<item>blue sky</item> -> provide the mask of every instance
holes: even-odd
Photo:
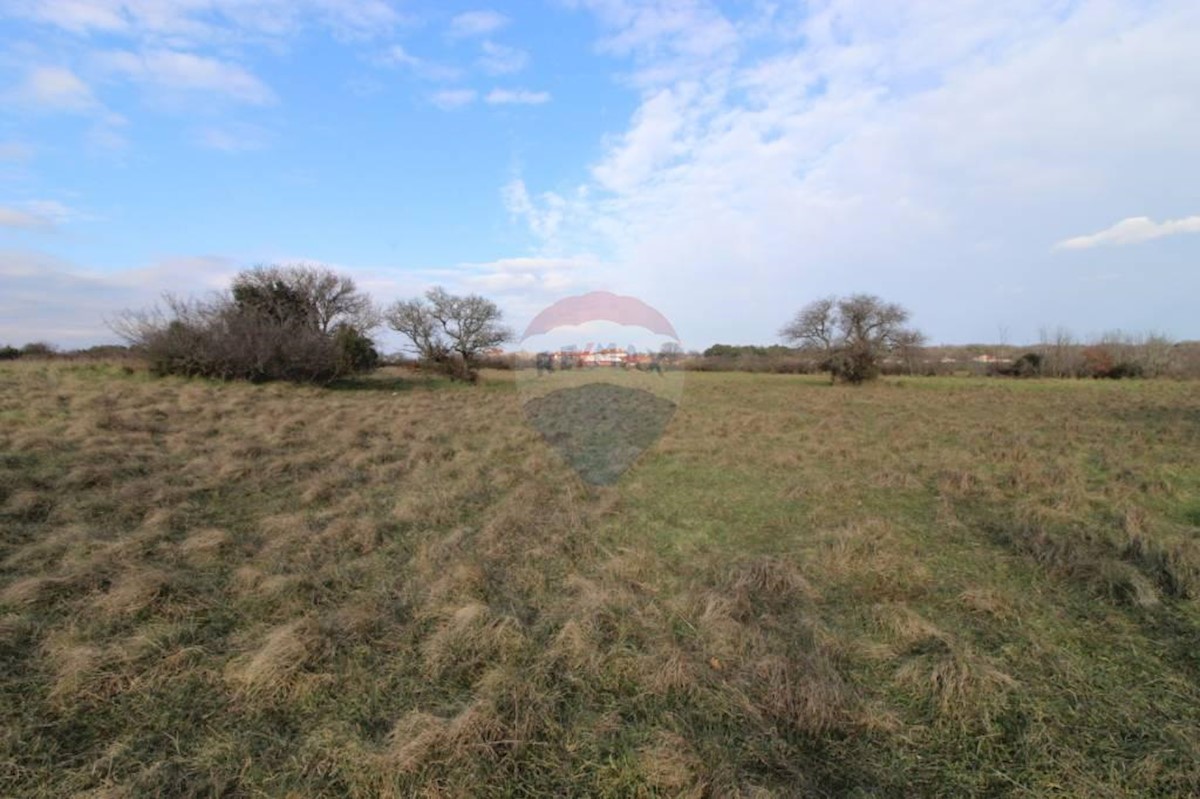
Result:
[[[381,301],[414,295],[435,284],[494,297],[518,329],[550,301],[595,288],[638,296],[666,313],[689,348],[720,342],[769,343],[798,306],[829,293],[871,291],[907,305],[934,342],[1033,341],[1041,329],[1067,326],[1083,337],[1118,328],[1200,339],[1200,234],[1200,3],[1107,0],[716,2],[701,0],[556,0],[490,4],[361,0],[4,0],[0,13],[0,343],[46,339],[67,347],[112,340],[103,320],[122,308],[149,305],[164,291],[190,293],[219,288],[241,267],[267,261],[317,261],[352,274]]]

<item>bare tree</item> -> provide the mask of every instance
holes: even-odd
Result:
[[[476,380],[479,358],[486,350],[512,339],[512,332],[500,324],[502,313],[495,303],[478,295],[459,296],[450,294],[440,286],[427,292],[424,298],[398,301],[387,310],[386,317],[389,326],[409,339],[410,349],[428,364],[436,366],[457,379]]]
[[[856,294],[840,299],[829,297],[814,301],[800,311],[792,322],[783,328],[780,334],[785,340],[821,354],[823,367],[830,372],[831,382],[840,379],[853,383],[860,383],[878,376],[880,360],[901,348],[916,348],[922,339],[920,332],[903,327],[910,317],[908,311],[895,303],[887,303],[874,295]]]
[[[358,290],[353,279],[324,267],[303,264],[299,265],[261,265],[240,273],[233,283],[232,290],[235,301],[240,305],[268,316],[283,326],[306,326],[329,335],[338,327],[348,326],[364,334],[378,327],[381,321],[380,313],[369,296]]]
[[[924,334],[914,329],[905,329],[898,332],[895,338],[894,347],[895,353],[902,361],[907,374],[912,375],[917,374],[917,367],[926,340]]]

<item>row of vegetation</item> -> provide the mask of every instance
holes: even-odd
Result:
[[[436,369],[458,379],[475,380],[484,351],[509,338],[512,333],[499,325],[500,311],[494,303],[479,296],[456,297],[438,287],[419,299],[399,302],[382,309],[347,276],[316,266],[259,266],[236,275],[230,290],[199,299],[168,296],[163,307],[125,313],[111,325],[136,353],[146,358],[153,374],[247,380],[253,382],[277,380],[322,384],[376,369],[382,362],[373,335],[385,324],[407,336],[422,366]]]
[[[137,356],[146,360],[153,374],[261,381],[278,380],[324,384],[372,370],[385,363],[408,362],[459,380],[474,381],[481,368],[535,368],[535,356],[499,355],[499,346],[514,339],[495,303],[479,295],[456,296],[439,287],[422,296],[381,307],[347,276],[316,266],[259,266],[236,275],[229,290],[198,299],[167,296],[163,307],[125,313],[111,325],[129,347],[103,346],[65,354],[44,342],[0,348],[0,361],[20,358]],[[701,352],[662,351],[662,363],[695,371],[740,371],[803,374],[828,373],[832,382],[863,383],[884,374],[933,376],[963,373],[1010,377],[1103,378],[1200,377],[1200,342],[1173,343],[1162,336],[1135,337],[1116,333],[1083,344],[1064,330],[1042,334],[1040,343],[1030,347],[990,346],[928,347],[924,334],[909,325],[909,310],[867,293],[827,298],[809,303],[779,333],[786,343],[767,346],[716,344]],[[407,339],[406,351],[386,358],[379,353],[376,334],[386,326]]]

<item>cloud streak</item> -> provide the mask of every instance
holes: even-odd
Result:
[[[96,59],[101,68],[109,73],[118,74],[140,84],[171,91],[214,93],[238,102],[254,105],[267,105],[275,103],[277,99],[273,91],[255,75],[237,64],[191,53],[171,50],[155,50],[142,53],[119,51],[100,54]]]
[[[454,16],[451,20],[447,33],[451,38],[467,38],[483,36],[493,33],[508,25],[510,21],[508,17],[498,12],[491,10],[477,10],[462,13]]]
[[[1107,229],[1091,234],[1066,239],[1056,244],[1055,249],[1077,250],[1108,246],[1119,246],[1140,243],[1165,237],[1190,233],[1200,233],[1200,215],[1157,223],[1145,216],[1126,218]]]
[[[66,206],[56,201],[46,200],[33,200],[18,206],[0,206],[0,228],[48,231],[57,228],[59,224],[73,216],[74,212]]]
[[[546,91],[517,90],[497,89],[492,90],[485,98],[485,102],[491,105],[508,105],[512,104],[523,105],[538,105],[548,103],[551,99],[551,95]]]

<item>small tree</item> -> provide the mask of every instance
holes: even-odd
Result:
[[[500,324],[502,313],[495,303],[478,295],[457,296],[449,293],[440,286],[427,292],[424,298],[396,301],[385,314],[389,326],[410,340],[410,348],[425,364],[436,368],[457,379],[472,381],[476,380],[480,357],[485,351],[512,339],[512,332]]]
[[[823,368],[830,372],[831,383],[837,380],[858,384],[878,377],[881,359],[904,348],[907,358],[923,339],[919,332],[903,327],[909,317],[908,311],[895,303],[886,303],[874,295],[856,294],[842,299],[831,297],[814,301],[800,311],[791,323],[784,327],[780,334],[785,340],[819,355]]]

